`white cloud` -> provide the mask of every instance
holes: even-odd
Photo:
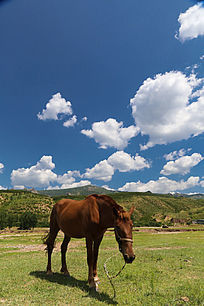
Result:
[[[4,168],[4,164],[2,163],[0,163],[0,173],[2,173]]]
[[[43,156],[35,165],[28,168],[21,168],[12,171],[11,176],[12,185],[13,185],[15,189],[22,189],[26,187],[42,188],[53,189],[61,189],[78,187],[92,184],[87,180],[82,180],[76,183],[76,177],[80,178],[82,177],[79,171],[76,170],[72,171],[68,171],[62,175],[58,175],[52,171],[55,167],[55,165],[52,161],[52,156]],[[54,183],[60,184],[52,187],[53,182]]]
[[[111,188],[107,185],[103,185],[102,187],[110,191],[115,191],[115,189]]]
[[[191,151],[191,148],[190,148],[186,150],[182,148],[183,149],[181,149],[178,151],[174,151],[164,155],[164,157],[167,161],[170,160],[174,160],[185,155],[187,152]]]
[[[203,157],[198,153],[194,153],[190,156],[183,156],[179,158],[174,161],[170,161],[165,165],[164,166],[160,173],[164,175],[179,174],[185,175],[186,174],[190,172],[191,168],[192,168],[198,164],[203,160]]]
[[[71,183],[73,184],[64,184],[59,188],[62,189],[73,188],[87,186],[87,185],[91,185],[91,182],[87,180],[80,180],[82,181]]]
[[[123,187],[119,188],[119,191],[134,192],[145,192],[150,191],[154,193],[167,193],[176,191],[180,191],[200,185],[199,178],[200,177],[195,177],[191,176],[185,181],[183,180],[179,181],[171,180],[165,177],[160,177],[157,181],[151,180],[147,183],[143,183],[139,181],[137,182],[132,182],[126,183]]]
[[[127,153],[126,153],[122,151],[119,151],[114,153],[106,160],[104,160],[98,163],[92,168],[90,169],[88,168],[83,176],[83,177],[88,178],[93,178],[98,180],[109,181],[111,180],[116,170],[118,170],[121,172],[137,171],[146,168],[150,168],[150,164],[142,157],[137,154],[133,157]]]
[[[53,95],[52,100],[51,98],[47,104],[45,109],[43,109],[42,113],[38,113],[37,117],[41,120],[46,120],[50,119],[57,120],[59,119],[59,114],[70,115],[72,115],[72,106],[70,101],[67,101],[63,98],[62,98],[60,93],[56,93],[58,94]]]
[[[184,139],[187,139],[192,136],[196,136],[204,132],[204,123],[203,119],[204,109],[204,94],[198,97],[197,101],[190,103],[193,92],[197,87],[202,85],[204,79],[197,79],[194,74],[187,76],[181,72],[177,71],[173,71],[156,75],[154,79],[149,78],[141,85],[134,98],[130,100],[133,115],[137,127],[139,128],[142,135],[149,135],[149,140],[147,144],[141,147],[141,149],[146,149],[157,144],[165,144]]]
[[[49,186],[45,189],[48,190],[59,190],[61,188],[57,185],[55,186]]]
[[[49,169],[51,170],[55,168],[55,164],[52,161],[52,156],[44,156],[40,159],[41,160],[37,162],[36,166],[30,167],[33,168],[35,167],[36,170],[45,170]]]
[[[59,175],[57,178],[57,181],[59,184],[70,185],[75,182],[75,177],[81,177],[80,172],[75,170],[76,171],[68,171],[64,174],[63,175]]]
[[[68,120],[63,123],[63,126],[68,127],[72,127],[76,124],[77,120],[77,116],[75,115],[70,119]]]
[[[200,182],[201,187],[204,187],[204,180]]]
[[[92,124],[92,129],[90,130],[82,130],[81,133],[89,137],[94,139],[100,146],[100,148],[106,149],[108,147],[113,147],[119,149],[123,149],[127,146],[130,139],[134,137],[138,134],[138,128],[134,126],[133,125],[126,128],[123,127],[123,122],[118,122],[114,119],[110,118],[105,121],[96,122]]]
[[[179,40],[183,42],[187,40],[193,39],[198,37],[204,35],[204,8],[202,4],[201,3],[195,5],[191,7],[185,12],[180,14],[178,20],[180,24],[179,32],[175,37],[179,39]]]
[[[16,185],[15,184],[14,189],[21,190],[25,189],[25,186],[23,185]]]
[[[59,190],[60,189],[66,189],[80,187],[86,186],[91,184],[91,182],[87,180],[82,180],[78,182],[75,182],[75,181],[71,183],[72,182],[67,182],[61,185],[62,186],[55,185],[57,186],[48,186],[47,190],[51,190],[55,189]]]
[[[109,181],[110,181],[114,173],[114,168],[106,161],[108,160],[103,160],[97,164],[92,168],[91,169],[87,168],[85,173],[83,176],[86,178],[93,178],[98,180]]]
[[[52,156],[43,156],[37,163],[36,165],[32,166],[29,168],[21,168],[12,171],[11,176],[12,185],[17,186],[21,186],[21,185],[29,187],[44,187],[49,186],[50,182],[56,181],[57,177],[57,175],[51,170],[55,168],[55,164],[52,161]]]
[[[0,185],[0,190],[5,190],[8,189],[4,187]]]
[[[123,151],[119,151],[115,153],[114,153],[108,158],[108,162],[115,170],[119,170],[121,172],[128,172],[134,170],[140,170],[146,168],[150,168],[150,164],[142,157],[137,154],[134,156],[133,157],[127,153],[126,153]]]

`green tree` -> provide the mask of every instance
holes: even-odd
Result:
[[[7,216],[5,212],[4,211],[0,211],[0,230],[1,230],[7,227]]]
[[[25,212],[22,214],[21,215],[19,219],[20,223],[20,229],[24,230],[29,229],[36,227],[37,223],[37,216],[34,214],[30,212]]]

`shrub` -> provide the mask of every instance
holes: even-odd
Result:
[[[138,227],[142,226],[141,227],[147,226],[148,227],[159,227],[163,224],[160,222],[156,221],[156,219],[155,219],[150,216],[143,216],[142,218],[138,219],[134,218],[134,214],[133,216],[133,222],[134,226]]]
[[[17,217],[14,215],[10,213],[7,215],[7,219],[6,222],[7,220],[7,225],[9,228],[9,229],[14,226],[16,226],[17,222]]]
[[[34,228],[36,226],[37,222],[37,216],[34,214],[30,212],[26,212],[22,214],[21,214],[19,219],[20,225],[20,229],[24,230]]]
[[[38,222],[37,226],[40,227],[49,227],[49,221],[50,217],[49,216],[43,217],[39,215]]]
[[[1,230],[7,227],[7,216],[5,212],[4,211],[0,211],[0,230]]]

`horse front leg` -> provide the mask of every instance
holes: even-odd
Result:
[[[93,253],[93,240],[88,238],[86,238],[87,257],[88,269],[88,279],[89,287],[92,288],[98,289],[97,288],[97,284],[94,280],[93,273],[94,254]]]
[[[94,241],[94,253],[93,268],[93,273],[94,281],[97,283],[99,283],[99,278],[97,272],[97,261],[98,257],[99,247],[103,238],[103,234],[100,238]]]

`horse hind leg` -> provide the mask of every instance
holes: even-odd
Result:
[[[69,273],[67,268],[66,259],[66,255],[68,244],[70,241],[70,237],[69,237],[65,235],[64,238],[64,239],[61,246],[61,259],[62,265],[61,272],[65,274],[63,275],[68,275],[69,277]]]
[[[54,243],[57,235],[60,229],[57,223],[55,216],[55,209],[53,208],[50,219],[50,230],[48,234],[45,238],[44,244],[48,245],[47,246],[48,258],[47,270],[47,274],[50,275],[52,274],[51,263],[51,257],[54,246]]]

